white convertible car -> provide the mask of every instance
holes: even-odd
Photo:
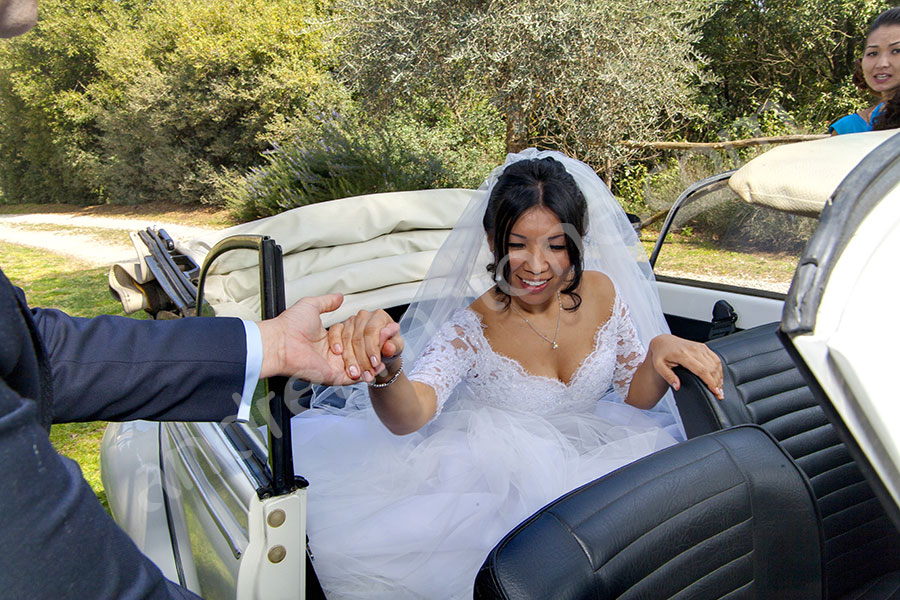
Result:
[[[676,397],[690,440],[622,468],[556,500],[511,531],[488,555],[475,582],[475,598],[879,598],[900,598],[900,409],[891,373],[898,368],[894,340],[900,339],[900,325],[891,308],[900,291],[894,260],[900,253],[900,139],[891,132],[873,132],[776,147],[734,172],[710,178],[686,190],[675,204],[652,252],[663,307],[674,333],[709,342],[725,366],[725,401],[716,401],[688,372]],[[102,449],[102,477],[114,518],[167,576],[206,598],[266,599],[323,597],[307,550],[305,520],[307,482],[294,470],[289,436],[291,415],[304,409],[305,384],[279,379],[260,384],[250,423],[121,423],[108,426]],[[109,283],[128,310],[146,309],[157,318],[193,318],[195,312],[254,318],[272,316],[301,296],[340,290],[347,301],[331,322],[361,308],[392,307],[400,314],[473,190],[426,190],[344,199],[306,207],[181,243],[154,229],[132,235],[139,259],[113,267]],[[797,214],[818,216],[818,225],[801,256],[769,255],[774,261],[795,261],[794,280],[773,278],[755,246],[753,256],[732,252],[731,278],[692,275],[666,237],[681,217],[725,192],[790,220]],[[440,582],[435,582],[434,598],[441,598]]]

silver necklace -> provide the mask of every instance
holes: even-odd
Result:
[[[553,339],[552,340],[541,333],[516,307],[514,301],[511,300],[510,306],[537,335],[552,345],[552,349],[558,349],[558,344],[557,342],[559,334],[562,308],[560,293],[561,292],[557,291],[557,297],[559,309],[556,327],[556,331]]]

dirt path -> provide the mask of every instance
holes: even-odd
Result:
[[[135,253],[127,233],[140,230],[152,225],[163,228],[175,239],[190,239],[213,229],[161,222],[137,218],[118,218],[54,213],[50,214],[30,214],[20,215],[0,214],[0,241],[39,248],[72,257],[95,266],[104,266],[135,257]]]

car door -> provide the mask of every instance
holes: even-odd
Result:
[[[806,242],[815,229],[817,220],[743,202],[726,185],[733,172],[726,172],[697,182],[682,193],[672,207],[657,238],[650,232],[642,232],[642,238],[649,250],[663,309],[673,333],[701,341],[727,333],[779,320],[791,278]]]

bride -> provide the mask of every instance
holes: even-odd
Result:
[[[343,356],[348,376],[363,383],[350,391],[330,387],[291,423],[296,467],[309,481],[308,532],[315,569],[329,598],[470,598],[476,573],[489,551],[510,529],[557,496],[683,438],[683,429],[668,388],[680,385],[671,368],[680,364],[694,372],[721,398],[722,375],[720,361],[706,346],[667,334],[646,257],[618,202],[588,166],[558,153],[529,150],[511,156],[484,184],[485,195],[468,208],[441,249],[415,299],[399,326],[384,311],[362,312],[327,331],[332,351]]]

